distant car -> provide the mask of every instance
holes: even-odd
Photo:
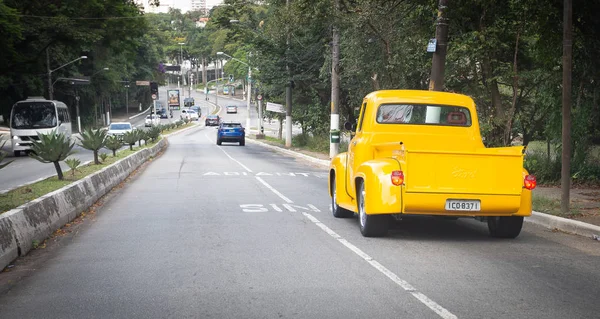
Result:
[[[205,126],[218,126],[220,123],[220,117],[217,115],[208,115],[206,118],[205,122]]]
[[[190,107],[194,106],[195,101],[194,100],[193,98],[185,98],[184,101],[184,107]]]
[[[202,113],[201,108],[200,106],[195,105],[190,108],[190,109],[194,110],[194,111],[199,114],[198,115],[199,118],[202,117]]]
[[[109,125],[107,133],[108,136],[115,136],[120,139],[122,139],[125,133],[133,131],[133,128],[130,122],[114,122]]]
[[[237,106],[231,106],[231,105],[226,107],[226,113],[237,113]]]
[[[159,110],[158,109],[157,113],[161,119],[168,119],[168,113],[166,109],[163,108]]]
[[[148,115],[145,120],[145,126],[148,127],[160,124],[160,120],[159,116],[155,115]]]
[[[245,130],[240,123],[230,122],[228,123],[220,123],[217,133],[217,139],[216,144],[220,145],[224,142],[238,142],[240,146],[245,146]]]
[[[197,113],[193,110],[189,108],[185,108],[181,110],[180,118],[183,119],[188,118],[186,119],[193,120],[199,120],[199,118],[198,113]]]

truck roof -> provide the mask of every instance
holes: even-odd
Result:
[[[422,90],[381,90],[372,92],[365,96],[364,100],[371,100],[377,104],[396,103],[427,104],[437,104],[462,106],[468,108],[471,112],[475,112],[475,105],[473,99],[466,95],[454,93]]]

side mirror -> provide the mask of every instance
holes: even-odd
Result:
[[[350,122],[345,122],[344,124],[344,128],[349,131],[354,131],[355,129],[355,124],[353,124]]]

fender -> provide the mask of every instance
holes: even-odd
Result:
[[[532,191],[527,189],[523,188],[521,196],[521,201],[519,210],[513,215],[515,216],[522,216],[527,217],[532,215]],[[523,178],[529,174],[529,172],[525,169],[523,169]]]
[[[337,201],[338,205],[346,209],[356,212],[357,210],[354,200],[348,193],[346,187],[346,180],[347,176],[346,171],[347,155],[347,152],[340,153],[333,158],[330,165],[330,174],[328,180],[328,191],[331,198],[334,195],[331,192],[332,188],[331,182],[333,177],[336,176]]]
[[[396,186],[391,183],[391,175],[392,171],[401,169],[400,162],[394,158],[382,158],[364,162],[358,168],[355,179],[358,186],[359,179],[363,181],[366,193],[365,200],[365,210],[367,214],[396,214],[402,212],[402,197],[404,190],[404,186]]]

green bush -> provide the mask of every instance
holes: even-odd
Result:
[[[106,138],[106,143],[105,141],[106,147],[106,148],[112,151],[114,158],[116,155],[116,151],[121,148],[121,147],[123,144],[119,137],[115,136],[110,136]]]
[[[135,131],[126,132],[123,136],[123,140],[126,144],[130,146],[130,150],[133,150],[133,147],[138,140],[136,131],[134,130]]]
[[[94,163],[99,165],[98,156],[98,151],[104,147],[106,142],[107,131],[103,129],[94,130],[90,128],[85,130],[81,133],[81,137],[79,139],[81,143],[79,144],[84,148],[93,151],[94,155]]]
[[[558,156],[548,157],[546,152],[530,152],[526,153],[524,166],[528,171],[531,174],[535,175],[540,184],[555,184],[560,183],[561,175],[561,158]],[[578,165],[574,164],[571,169],[573,184],[592,184],[596,185],[600,184],[600,162],[596,161],[586,161]]]
[[[108,154],[106,153],[103,153],[99,154],[99,156],[102,162],[105,162],[108,157]]]
[[[7,155],[7,153],[1,150],[4,146],[6,142],[7,141],[3,141],[4,137],[4,135],[0,135],[0,163],[2,162]],[[8,161],[8,162],[1,164],[0,165],[0,169],[1,169],[12,163],[12,161]]]
[[[43,163],[53,163],[55,167],[57,174],[59,180],[63,180],[63,174],[59,162],[64,160],[74,152],[72,150],[75,144],[64,133],[59,133],[55,130],[50,133],[46,134],[37,133],[39,140],[33,140],[31,157]]]
[[[161,131],[162,130],[158,127],[153,127],[147,131],[147,137],[149,137],[152,141],[156,141],[160,135]]]
[[[70,169],[71,171],[71,176],[74,177],[77,169],[80,166],[81,162],[79,159],[73,158],[69,158],[65,160],[65,162]]]

